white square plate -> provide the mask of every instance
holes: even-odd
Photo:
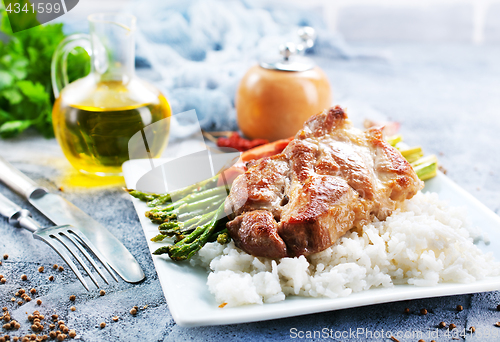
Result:
[[[193,267],[187,263],[176,263],[163,256],[153,256],[154,264],[171,313],[176,323],[182,326],[196,326],[229,324],[267,320],[374,304],[412,299],[490,291],[500,289],[500,276],[468,284],[445,283],[432,287],[418,287],[411,285],[399,285],[389,288],[378,288],[351,294],[347,297],[331,299],[323,298],[287,297],[284,301],[271,304],[219,308],[206,284],[207,272],[200,267]],[[500,218],[480,202],[440,172],[438,176],[426,182],[425,191],[435,192],[439,194],[440,199],[448,201],[450,205],[466,207],[470,222],[479,227],[489,236],[491,243],[486,245],[481,241],[477,246],[485,252],[492,252],[497,260],[500,260]],[[134,188],[138,179],[151,169],[149,160],[131,160],[122,165],[127,187]],[[157,249],[160,245],[149,240],[158,233],[157,226],[143,215],[148,209],[145,203],[136,199],[132,199],[146,237],[151,252]]]

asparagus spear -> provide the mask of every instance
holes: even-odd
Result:
[[[195,193],[188,195],[181,199],[164,207],[157,207],[151,210],[153,212],[158,212],[162,211],[164,212],[173,211],[177,210],[188,211],[196,209],[200,207],[204,207],[208,203],[210,203],[218,198],[226,197],[227,192],[225,187],[221,186],[221,187],[214,188]]]
[[[172,202],[172,198],[184,197],[192,193],[200,192],[209,189],[213,188],[217,183],[218,179],[218,175],[203,181],[181,189],[173,191],[167,194],[158,197],[148,203],[148,206],[154,207],[165,204],[169,202]]]
[[[197,226],[203,225],[209,222],[215,214],[215,211],[206,214],[197,216],[185,222],[170,222],[162,223],[159,227],[159,232],[161,233],[151,239],[151,240],[156,242],[161,241],[167,237],[178,236],[183,234],[192,232]]]
[[[401,149],[400,151],[403,157],[410,163],[417,161],[419,158],[423,157],[423,153],[422,148],[418,146],[418,147],[409,148],[405,149]]]
[[[156,223],[161,224],[165,222],[169,222],[172,220],[176,220],[177,218],[177,212],[170,212],[156,211],[158,212],[151,211],[147,211],[145,214],[146,217],[150,219],[153,223]]]
[[[140,200],[145,202],[149,202],[163,195],[160,194],[148,193],[146,193],[136,190],[132,189],[124,188],[124,190],[134,197],[140,199]]]
[[[219,195],[203,199],[197,202],[191,203],[183,203],[176,209],[169,208],[167,209],[163,208],[159,209],[157,208],[146,212],[145,216],[149,218],[154,223],[158,223],[160,224],[168,222],[177,221],[185,222],[208,211],[212,211],[219,207],[220,204],[225,200],[225,196],[221,194]]]
[[[438,158],[434,155],[429,155],[431,156],[423,157],[411,164],[420,179],[424,181],[436,176],[438,168]]]
[[[394,147],[400,142],[403,140],[402,135],[393,135],[395,136],[387,137],[386,140],[390,145]]]
[[[198,226],[194,231],[173,245],[161,247],[152,254],[158,255],[168,253],[171,259],[175,261],[187,260],[191,257],[207,243],[211,235],[215,233],[218,227],[220,222],[219,218],[223,217],[224,204],[221,204],[213,217],[209,222],[202,226]]]
[[[201,192],[205,190],[210,189],[216,186],[218,181],[218,174],[216,176],[190,186],[164,194],[147,193],[132,189],[124,189],[130,194],[134,197],[146,202],[148,206],[152,207],[156,207],[167,203],[172,202],[172,198],[183,197],[196,192]]]
[[[217,232],[217,236],[216,241],[221,244],[223,245],[229,243],[231,239],[228,232],[226,228],[225,229],[218,233]]]

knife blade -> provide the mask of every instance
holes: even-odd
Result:
[[[75,226],[87,237],[106,259],[114,271],[120,275],[126,282],[136,283],[141,281],[146,277],[138,262],[122,243],[103,226],[77,207],[59,195],[51,193],[46,189],[39,186],[29,178],[1,157],[0,158],[0,180],[10,188],[22,195],[37,209],[52,222],[57,225],[62,225],[69,224]]]

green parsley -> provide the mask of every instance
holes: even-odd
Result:
[[[2,3],[0,3],[0,137],[5,138],[15,136],[32,126],[45,137],[50,137],[54,136],[52,124],[52,107],[55,100],[51,84],[51,62],[52,56],[57,46],[65,37],[63,30],[63,24],[45,24],[13,34],[10,28],[6,11]],[[90,67],[89,57],[83,49],[75,49],[68,58],[69,82],[88,74]]]

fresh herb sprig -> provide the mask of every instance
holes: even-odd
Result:
[[[15,136],[32,126],[45,137],[50,137],[54,136],[52,124],[52,106],[55,100],[52,90],[50,72],[52,56],[57,46],[65,37],[62,23],[41,25],[21,32],[12,33],[4,6],[0,2],[0,137],[5,138]],[[70,82],[87,74],[90,68],[89,57],[83,49],[75,49],[68,59],[68,74]]]

